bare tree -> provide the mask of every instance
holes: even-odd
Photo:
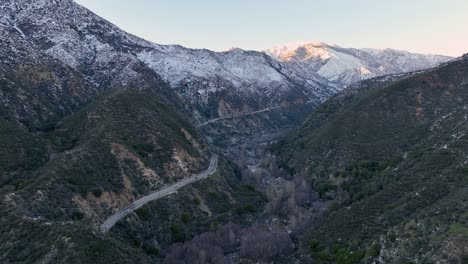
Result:
[[[242,237],[240,249],[240,254],[244,257],[254,260],[263,260],[268,261],[273,259],[273,258],[291,253],[293,249],[293,245],[290,237],[286,229],[280,225],[276,224],[272,226],[260,225],[255,225],[245,230]]]
[[[235,224],[228,224],[221,227],[215,232],[210,232],[204,233],[194,238],[190,241],[183,243],[178,243],[173,245],[169,248],[169,252],[164,259],[164,263],[171,264],[207,264],[211,263],[216,264],[222,264],[227,262],[224,256],[224,252],[238,248],[240,244],[241,231],[241,227]]]

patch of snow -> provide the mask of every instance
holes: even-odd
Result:
[[[313,71],[319,75],[342,86],[347,86],[361,80],[384,75],[415,71],[435,67],[442,63],[452,60],[453,58],[446,56],[418,54],[390,49],[359,49],[343,48],[337,45],[329,45],[325,43],[317,42],[301,42],[303,41],[274,47],[264,52],[280,62],[291,64],[296,71],[300,70]]]

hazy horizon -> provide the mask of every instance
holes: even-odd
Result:
[[[254,3],[244,0],[224,3],[212,0],[204,0],[186,3],[180,0],[141,0],[138,4],[129,0],[74,0],[128,32],[153,42],[161,44],[176,44],[192,48],[204,48],[217,51],[227,50],[234,47],[250,50],[265,50],[275,46],[298,41],[319,41],[344,47],[385,49],[389,48],[419,53],[458,56],[468,52],[468,36],[467,32],[468,18],[465,14],[468,9],[468,2],[461,0],[438,1],[434,0],[423,1],[417,0],[410,2],[399,0],[383,3],[370,0],[361,0],[350,2],[332,0],[327,2],[317,1],[293,0],[288,2],[259,0]]]

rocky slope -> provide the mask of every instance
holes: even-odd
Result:
[[[221,159],[218,172],[202,182],[181,188],[178,193],[147,205],[121,221],[113,228],[111,234],[101,235],[98,227],[108,216],[141,197],[188,176],[206,169],[211,151],[187,119],[160,98],[156,90],[150,89],[140,91],[134,87],[118,87],[109,89],[75,112],[65,116],[46,129],[41,130],[31,129],[7,115],[0,116],[0,188],[1,234],[0,259],[2,263],[126,263],[152,263],[161,261],[162,252],[175,242],[182,241],[206,231],[216,223],[224,224],[231,220],[241,224],[247,216],[252,217],[259,212],[265,198],[252,187],[244,185],[235,166]],[[241,211],[248,203],[249,211]]]
[[[269,55],[286,64],[301,76],[306,77],[312,74],[314,76],[318,75],[340,86],[347,86],[362,80],[384,75],[415,71],[434,67],[453,58],[447,56],[418,54],[390,49],[365,49],[343,48],[336,45],[331,45],[319,42],[298,42],[274,47],[265,51]]]
[[[321,58],[298,62],[280,61],[260,52],[235,49],[224,52],[190,49],[175,45],[159,45],[144,40],[125,32],[71,0],[41,1],[23,0],[3,0],[0,6],[0,30],[5,37],[0,48],[0,56],[6,71],[17,65],[28,63],[66,68],[59,77],[67,70],[78,75],[88,88],[84,94],[74,97],[75,101],[86,98],[90,99],[109,87],[125,85],[141,88],[158,88],[160,94],[190,115],[197,124],[213,118],[235,116],[281,105],[281,111],[263,113],[244,124],[236,119],[221,128],[226,134],[254,130],[284,127],[300,122],[306,113],[343,88],[345,82],[350,83],[363,78],[359,73],[375,70],[354,67],[358,64],[376,68],[378,63],[392,70],[373,73],[366,77],[432,66],[443,59],[436,56],[432,62],[427,56],[409,55],[400,60],[397,55],[375,54],[371,56],[369,52],[350,49],[346,50],[335,47],[320,48],[313,52],[325,53]],[[331,77],[335,68],[340,69],[340,81]],[[61,105],[66,110],[79,102]],[[54,92],[57,101],[63,99]],[[160,84],[165,81],[169,86]],[[72,99],[68,96],[64,101]],[[241,131],[235,127],[243,127]],[[421,57],[416,64],[416,58]]]
[[[438,263],[464,263],[468,255],[467,196],[467,141],[468,56],[429,71],[407,75],[374,79],[355,87],[354,91],[341,94],[327,101],[314,112],[299,130],[291,134],[287,140],[275,146],[283,167],[297,176],[307,177],[321,197],[336,203],[329,209],[328,216],[319,221],[310,229],[303,242],[303,247],[313,259],[325,262],[341,261],[352,259],[355,263],[366,259],[382,263],[424,263],[428,261],[441,261]]]
[[[210,152],[206,143],[191,124],[195,122],[186,118],[175,107],[183,108],[185,99],[153,70],[131,53],[130,44],[137,50],[149,44],[123,32],[71,1],[1,1],[0,31],[3,37],[0,41],[0,169],[1,237],[2,241],[0,259],[1,263],[152,263],[160,261],[164,250],[177,241],[182,241],[209,230],[218,224],[234,221],[239,224],[246,224],[246,219],[260,213],[265,198],[251,186],[244,185],[236,166],[225,160],[220,161],[219,172],[203,182],[184,188],[177,194],[147,206],[133,214],[113,228],[114,234],[103,236],[96,232],[98,226],[110,214],[142,196],[206,168]],[[188,108],[200,106],[188,104]]]
[[[262,150],[282,132],[300,122],[309,111],[340,90],[342,86],[312,71],[305,71],[288,62],[281,62],[261,52],[236,49],[219,52],[153,44],[127,33],[70,0],[1,0],[0,5],[0,171],[0,231],[1,236],[0,263],[158,263],[164,261],[175,263],[197,259],[201,263],[239,259],[269,262],[279,260],[290,264],[290,254],[302,255],[293,248],[292,236],[295,240],[312,220],[311,213],[322,209],[309,210],[311,201],[317,198],[306,181],[307,173],[293,179],[285,180],[292,167],[302,168],[299,163],[308,153],[296,157],[298,164],[286,158],[291,153],[286,149],[282,168],[276,168],[275,157]],[[98,232],[99,225],[107,216],[138,198],[191,174],[205,169],[211,152],[224,153],[238,164],[221,157],[218,172],[207,179],[181,189],[178,193],[144,206],[115,225],[109,235],[103,235]],[[379,85],[395,83],[406,76],[382,78]],[[215,117],[227,117],[197,129],[193,126]],[[265,191],[269,200],[253,186],[257,180]],[[319,194],[335,197],[327,188]],[[392,259],[392,247],[382,253]],[[454,231],[464,230],[461,222],[454,226]],[[335,196],[347,201],[347,193]],[[458,240],[451,240],[450,248],[458,245]],[[266,108],[272,110],[245,115]],[[367,89],[379,88],[371,84]],[[417,109],[418,115],[427,113]],[[359,86],[349,91],[364,89]],[[258,179],[247,178],[251,174]]]
[[[44,1],[21,0],[21,1],[6,0],[1,2],[0,13],[0,27],[9,37],[5,39],[11,47],[27,46],[28,50],[23,52],[14,50],[12,54],[5,46],[2,54],[6,57],[15,55],[17,61],[24,61],[23,56],[41,56],[46,55],[55,59],[83,74],[89,83],[97,87],[106,87],[120,85],[128,85],[148,87],[155,84],[147,80],[149,75],[155,73],[168,83],[184,101],[187,109],[198,119],[221,116],[235,112],[246,112],[277,105],[281,103],[321,102],[336,92],[337,88],[318,75],[298,76],[285,65],[260,52],[235,49],[225,52],[214,52],[207,50],[194,50],[175,45],[169,46],[154,44],[127,33],[70,0]]]
[[[157,87],[159,77],[168,83],[173,90],[183,102],[181,106],[199,122],[211,118],[249,112],[273,106],[284,105],[302,105],[309,101],[317,105],[349,84],[359,80],[385,74],[411,71],[434,66],[449,59],[448,57],[413,54],[390,50],[369,50],[345,49],[321,43],[312,43],[290,47],[280,47],[266,52],[278,59],[273,59],[261,52],[234,49],[224,52],[190,49],[175,45],[158,45],[139,38],[125,32],[71,0],[40,1],[24,0],[3,0],[0,6],[0,29],[5,37],[0,48],[0,53],[5,63],[40,61],[44,57],[57,60],[70,69],[82,74],[87,83],[95,89],[104,89],[111,86],[128,85],[139,87]]]

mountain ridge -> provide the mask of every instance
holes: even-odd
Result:
[[[306,78],[297,75],[285,66],[260,52],[235,50],[228,52],[215,52],[204,49],[191,49],[176,45],[159,45],[134,36],[122,30],[71,0],[49,1],[7,1],[0,10],[2,17],[0,25],[13,42],[10,46],[28,45],[30,54],[49,56],[82,73],[92,86],[102,87],[135,84],[139,86],[152,86],[144,81],[149,71],[159,76],[193,109],[186,109],[193,113],[196,118],[219,117],[220,100],[228,96],[235,100],[243,101],[239,108],[235,102],[227,102],[232,111],[246,111],[241,108],[257,109],[277,105],[289,97],[306,101],[313,100],[320,103],[339,89],[319,76],[310,75]],[[13,57],[10,52],[4,51],[5,57]],[[16,53],[21,60],[22,54]],[[239,97],[238,92],[246,95]]]
[[[191,113],[199,122],[211,118],[222,117],[226,102],[229,112],[247,112],[296,101],[313,101],[318,104],[350,84],[362,79],[402,71],[393,69],[383,70],[378,67],[372,67],[359,58],[355,58],[345,52],[364,53],[367,57],[371,56],[366,51],[353,49],[338,50],[338,46],[332,46],[351,61],[351,71],[341,71],[350,68],[345,62],[331,58],[329,52],[325,52],[326,59],[307,64],[296,62],[283,62],[264,55],[270,52],[248,51],[236,48],[229,51],[216,52],[205,49],[191,49],[176,45],[160,45],[143,39],[126,32],[71,0],[49,1],[36,1],[26,0],[16,1],[8,0],[1,8],[0,26],[10,35],[13,42],[10,46],[28,46],[29,53],[49,56],[82,73],[92,86],[102,87],[135,84],[139,86],[152,86],[152,83],[144,83],[150,73],[158,75],[184,100],[186,111]],[[316,42],[315,46],[333,47],[324,43]],[[434,66],[433,62],[417,69]],[[405,71],[415,69],[407,67]],[[388,55],[378,55],[384,57]]]
[[[304,238],[303,248],[316,260],[339,258],[340,252],[333,249],[337,243],[344,252],[360,252],[355,258],[362,259],[371,255],[380,255],[375,263],[422,263],[426,261],[462,263],[466,261],[468,241],[466,237],[467,197],[467,130],[466,105],[468,77],[468,59],[464,58],[424,71],[396,76],[386,76],[365,81],[329,99],[310,115],[299,129],[291,133],[284,141],[277,144],[274,148],[283,165],[295,175],[308,177],[315,190],[326,200],[334,201],[334,206],[328,210],[328,215],[314,224]]]
[[[315,71],[321,76],[330,81],[342,86],[348,86],[362,80],[385,75],[421,70],[437,66],[454,58],[449,56],[428,54],[420,54],[388,48],[384,49],[368,49],[344,48],[338,45],[331,45],[321,42],[308,42],[302,41],[290,44],[280,45],[264,51],[265,53],[282,62],[289,64],[299,72],[301,71],[305,74],[311,71]]]

